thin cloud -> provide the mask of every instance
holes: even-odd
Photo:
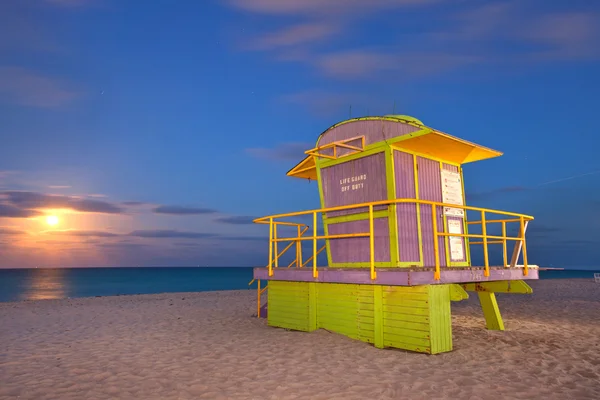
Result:
[[[445,71],[480,62],[480,57],[464,54],[450,54],[443,52],[430,52],[398,54],[393,48],[386,51],[355,50],[331,53],[315,57],[313,65],[325,75],[338,78],[352,79],[379,73],[399,73],[405,76],[420,76],[433,75]]]
[[[377,96],[368,96],[363,94],[346,92],[329,92],[318,88],[313,90],[307,90],[282,96],[277,100],[292,104],[301,106],[307,109],[314,115],[322,117],[328,117],[334,114],[338,114],[344,111],[352,113],[354,110],[354,114],[359,113],[369,114],[370,112],[384,109],[384,101]]]
[[[24,106],[28,106],[44,108],[53,108],[62,106],[67,104],[79,96],[79,93],[71,89],[67,88],[65,84],[58,79],[41,75],[23,68],[15,67],[0,67],[0,101]]]
[[[315,146],[305,143],[297,142],[281,143],[273,148],[249,148],[244,150],[253,157],[275,161],[298,161],[306,156],[304,152]]]
[[[13,206],[21,209],[24,211],[29,211],[37,209],[54,208],[61,208],[70,209],[75,211],[95,213],[117,214],[125,212],[122,208],[112,203],[100,200],[84,199],[70,196],[58,195],[50,195],[37,192],[21,191],[3,191],[0,195],[4,195],[9,203]]]
[[[113,237],[122,236],[119,234],[105,231],[89,230],[62,230],[60,231],[49,231],[43,232],[52,235],[65,236],[88,237]]]
[[[341,28],[333,23],[325,22],[309,22],[295,25],[262,35],[249,42],[245,41],[243,47],[248,50],[270,50],[295,46],[308,43],[322,43],[323,40],[338,34],[341,32]]]
[[[148,244],[141,243],[119,242],[109,242],[105,243],[100,243],[94,244],[94,246],[109,249],[117,249],[121,250],[146,248],[152,247]]]
[[[0,217],[13,218],[29,218],[39,216],[43,214],[40,211],[24,209],[10,205],[0,203]]]
[[[562,182],[571,180],[586,176],[593,175],[600,173],[600,170],[597,170],[593,171],[581,174],[574,175],[567,177],[549,181],[536,185],[538,186],[542,186],[550,184]]]
[[[228,216],[230,217],[225,217],[217,218],[215,221],[220,223],[236,225],[253,225],[253,220],[257,218],[256,217],[246,216]]]
[[[329,77],[337,79],[381,79],[381,73],[414,78],[438,75],[454,70],[467,68],[474,65],[505,65],[516,62],[534,67],[539,62],[593,60],[600,59],[600,14],[594,11],[540,11],[538,0],[524,2],[508,1],[473,4],[462,2],[409,0],[405,1],[381,0],[367,2],[359,0],[293,0],[289,1],[269,0],[230,0],[229,4],[235,10],[285,22],[277,31],[267,32],[253,38],[245,38],[245,49],[268,51],[275,60],[299,62],[311,67]],[[427,18],[431,23],[410,31],[397,29],[402,41],[402,46],[391,45],[382,49],[354,48],[343,45],[344,51],[323,50],[324,41],[343,37],[346,44],[361,23],[373,13],[397,13],[398,19]],[[444,9],[430,7],[445,4]],[[283,17],[289,17],[287,26]]]
[[[130,233],[129,236],[139,237],[146,238],[189,238],[193,239],[210,238],[216,237],[216,234],[207,233],[193,232],[173,230],[137,230]]]
[[[216,210],[207,208],[190,207],[178,206],[171,206],[164,205],[157,207],[152,210],[153,212],[158,214],[179,215],[196,215],[209,214],[216,213]]]
[[[518,193],[530,190],[530,188],[522,186],[509,186],[505,187],[499,188],[484,192],[466,193],[466,197],[471,200],[488,199],[500,195],[510,193]]]
[[[224,236],[219,238],[222,240],[233,241],[259,241],[268,242],[268,237],[264,236]]]
[[[51,185],[47,187],[51,189],[67,189],[72,187],[68,185]]]
[[[0,235],[25,235],[29,233],[23,230],[12,228],[4,228],[0,227]]]
[[[412,6],[419,6],[425,4],[439,3],[441,0],[373,0],[366,2],[363,0],[256,0],[228,0],[228,3],[233,7],[243,11],[268,15],[299,15],[303,16],[326,15],[333,16],[338,15],[354,15],[383,10],[401,7]]]
[[[124,201],[126,202],[121,202],[122,205],[129,206],[138,206],[145,205],[146,203],[138,201]]]
[[[97,2],[95,1],[97,0],[43,0],[46,2],[45,3],[57,6],[72,8],[73,7],[83,7],[91,5]]]

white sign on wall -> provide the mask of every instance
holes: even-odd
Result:
[[[462,237],[456,236],[449,236],[450,257],[451,261],[460,261],[465,260],[464,247]],[[448,233],[453,234],[462,234],[462,220],[451,219],[447,221],[448,229]]]
[[[460,205],[464,205],[463,199],[462,182],[460,173],[442,169],[441,172],[442,200],[443,203]],[[444,207],[444,215],[451,216],[464,217],[464,210],[458,208]]]

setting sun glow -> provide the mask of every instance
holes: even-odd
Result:
[[[59,219],[58,217],[54,215],[51,215],[46,217],[46,223],[49,225],[53,226],[58,224],[59,223]]]

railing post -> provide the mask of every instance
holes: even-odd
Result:
[[[268,274],[269,276],[273,276],[272,263],[273,265],[273,240],[272,242],[273,236],[273,218],[269,218],[269,257],[268,270]]]
[[[485,211],[481,210],[482,233],[483,238],[484,254],[484,276],[488,277],[490,276],[489,267],[488,243],[487,236],[487,227],[485,215]]]
[[[274,263],[275,268],[278,268],[278,260],[280,256],[278,250],[277,231],[277,224],[275,223],[273,227],[274,239],[274,250],[275,258]]]
[[[369,206],[369,224],[370,234],[369,238],[370,242],[369,241],[370,253],[370,274],[371,280],[376,280],[375,261],[375,256],[374,233],[374,217],[373,212],[374,214],[373,206],[371,203]]]
[[[432,204],[432,225],[433,229],[434,249],[435,265],[434,280],[441,280],[440,266],[439,251],[439,245],[437,223],[437,209],[435,204]]]
[[[258,280],[257,299],[257,318],[260,318],[261,300],[261,282],[262,281]]]
[[[506,227],[506,222],[502,220],[502,226],[503,246],[503,259],[504,265],[503,265],[505,268],[509,266],[508,264],[507,257],[507,246]]]
[[[523,261],[524,268],[523,273],[524,277],[528,275],[528,268],[527,251],[526,247],[525,230],[525,223],[524,218],[522,215],[520,218],[520,234],[522,243]]]
[[[300,255],[300,245],[301,241],[300,240],[296,240],[296,259],[295,264],[296,262],[296,268],[300,268],[301,264]],[[297,230],[298,238],[302,237],[301,236],[301,230],[300,225],[297,226]]]
[[[313,213],[313,277],[316,278],[318,277],[317,264],[317,214],[315,210]]]

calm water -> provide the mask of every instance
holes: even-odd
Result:
[[[252,279],[252,268],[197,268],[171,267],[165,268],[154,267],[150,268],[104,268],[32,269],[0,269],[0,302],[24,300],[51,299],[64,298],[140,294],[149,294],[171,292],[194,292],[203,291],[249,289],[248,284]]]
[[[248,289],[248,284],[252,278],[252,268],[187,268],[169,267],[167,268],[100,268],[78,269],[0,269],[0,302],[28,300],[119,295],[164,293],[169,292],[186,292]],[[581,278],[593,279],[593,273],[599,271],[565,270],[540,271],[540,279]]]

